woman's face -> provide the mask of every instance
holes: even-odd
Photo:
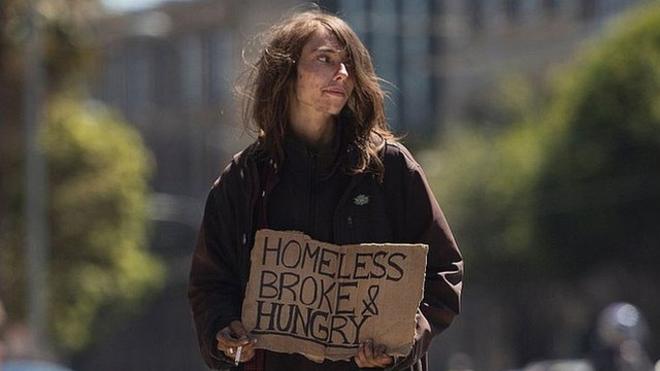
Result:
[[[296,100],[298,104],[294,104],[295,109],[310,110],[331,115],[337,115],[342,109],[352,93],[354,86],[354,77],[350,74],[346,53],[334,35],[326,29],[322,27],[314,33],[303,47],[297,66],[297,78],[295,86]]]

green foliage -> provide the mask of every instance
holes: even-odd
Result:
[[[519,115],[519,120],[507,129],[485,135],[469,130],[449,134],[440,149],[425,154],[421,159],[465,254],[470,279],[486,282],[496,276],[501,279],[524,280],[551,274],[556,277],[574,277],[602,264],[615,262],[651,272],[660,261],[660,231],[657,227],[657,212],[660,208],[660,120],[660,5],[647,6],[625,18],[613,34],[595,46],[574,65],[562,71],[545,106],[539,112],[532,106]],[[515,106],[535,99],[521,99],[514,94],[510,99]]]
[[[616,34],[589,53],[578,67],[568,73],[563,89],[557,97],[550,114],[559,133],[545,155],[545,163],[537,181],[535,194],[539,204],[535,234],[539,244],[566,274],[575,275],[585,268],[605,262],[617,262],[640,269],[653,269],[660,259],[660,230],[656,229],[657,213],[660,208],[660,174],[657,170],[660,158],[660,7],[656,4],[645,8],[623,20]]]
[[[56,347],[65,352],[80,350],[93,339],[93,330],[109,318],[99,319],[100,313],[125,313],[136,308],[149,292],[159,288],[163,278],[163,266],[146,249],[148,178],[151,166],[149,157],[136,131],[98,107],[84,106],[71,99],[57,99],[51,105],[41,135],[42,144],[48,159],[49,181],[50,268],[49,283],[49,321]],[[20,208],[13,208],[13,228],[1,231],[0,241],[3,245],[0,271],[3,276],[0,283],[8,301],[7,306],[11,316],[21,317],[25,292],[22,255],[22,233],[24,229]],[[21,179],[22,167],[15,167],[16,173],[11,176]],[[23,203],[18,199],[15,205]]]
[[[526,269],[534,269],[536,256],[531,231],[530,217],[534,208],[531,179],[537,176],[542,155],[540,128],[530,125],[521,125],[512,130],[494,137],[481,135],[472,130],[454,133],[440,151],[423,153],[420,157],[435,192],[446,214],[469,265],[469,279],[484,280],[494,276],[514,279]]]

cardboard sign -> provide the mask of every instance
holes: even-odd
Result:
[[[255,244],[251,252],[251,272],[242,309],[242,321],[247,330],[258,338],[257,347],[283,353],[299,353],[314,361],[349,359],[357,354],[359,344],[367,339],[386,346],[386,353],[393,356],[407,356],[413,343],[416,322],[415,315],[422,298],[428,246],[420,244],[367,244],[339,246],[317,241],[299,232],[282,232],[270,230],[261,230],[256,233]]]

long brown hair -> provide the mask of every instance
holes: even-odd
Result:
[[[247,79],[243,114],[246,125],[255,130],[261,147],[267,150],[277,163],[281,162],[284,156],[282,145],[297,76],[295,63],[300,57],[303,47],[316,30],[323,27],[332,32],[339,42],[345,49],[350,64],[349,73],[354,77],[355,87],[340,115],[344,121],[342,131],[345,141],[352,144],[357,151],[355,162],[344,164],[350,173],[359,173],[372,170],[381,180],[385,169],[378,153],[385,140],[395,138],[388,128],[384,110],[385,93],[381,88],[368,51],[356,34],[344,21],[337,17],[319,10],[309,10],[294,14],[273,26],[264,34],[265,44],[256,62],[251,67]]]

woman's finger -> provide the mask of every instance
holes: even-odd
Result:
[[[362,344],[362,350],[360,359],[362,364],[360,367],[380,367],[376,361],[374,344],[369,340]]]
[[[243,350],[241,358],[241,362],[246,362],[253,358],[255,354],[255,349],[254,347],[251,347],[247,348],[243,348]]]
[[[224,351],[231,347],[235,348],[243,344],[244,342],[232,336],[230,333],[229,327],[225,327],[216,334],[217,346],[218,350]]]
[[[256,348],[254,347],[256,346],[255,342],[249,342],[245,345],[239,345],[242,347],[241,350],[242,353],[241,358],[242,359],[247,355],[254,352]]]
[[[381,344],[376,344],[378,345],[374,345],[374,353],[372,359],[372,363],[379,367],[384,367],[389,365],[393,362],[393,358],[386,354],[386,349],[385,345]]]
[[[358,348],[358,352],[354,358],[355,362],[358,366],[358,367],[363,368],[367,367],[367,363],[365,358],[364,355],[364,343],[361,343]]]
[[[385,346],[381,344],[375,344],[373,347],[373,358],[376,359],[380,357],[385,351]]]
[[[248,344],[254,340],[243,326],[241,321],[236,320],[229,323],[229,328],[234,338],[238,339],[242,343],[240,344],[244,346]]]
[[[373,345],[373,343],[369,340],[367,340],[364,344],[364,351],[365,359],[369,362],[372,360],[374,352]]]
[[[230,323],[228,327],[231,332],[232,335],[237,338],[247,337],[247,332],[240,321],[236,320],[235,320]]]
[[[241,348],[240,362],[245,362],[254,357],[256,344],[256,338],[252,338],[245,336],[242,338],[237,338],[236,336],[241,333],[242,324],[239,329],[235,324],[233,330],[229,326],[218,332],[216,336],[218,343],[217,348],[224,353],[227,357],[232,359],[236,357],[239,347]],[[235,329],[238,333],[234,333]]]
[[[358,366],[362,368],[367,367],[378,367],[382,368],[392,364],[393,358],[385,353],[386,347],[381,344],[375,344],[368,340],[360,345],[358,353],[355,357],[355,361]]]
[[[385,367],[391,365],[393,362],[393,358],[390,356],[386,354],[381,354],[381,355],[374,359],[373,362],[377,367]]]
[[[228,335],[221,335],[216,337],[216,338],[218,342],[218,348],[222,350],[224,350],[230,347],[234,347],[235,348],[242,345],[242,342]]]

